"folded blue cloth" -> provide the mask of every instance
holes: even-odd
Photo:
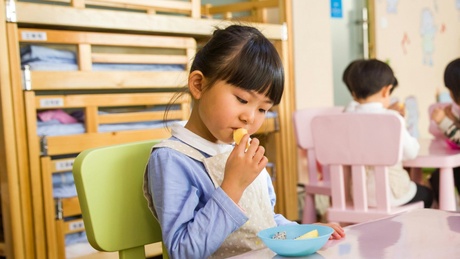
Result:
[[[185,70],[185,66],[181,65],[167,64],[123,64],[101,63],[94,63],[92,66],[92,70],[95,71],[151,71],[183,71]]]
[[[71,171],[67,172],[59,173],[56,173],[52,175],[53,190],[53,197],[56,198],[63,198],[76,197],[77,193],[74,181],[73,175]]]
[[[86,243],[88,242],[86,234],[86,232],[78,232],[76,233],[72,233],[65,236],[65,242],[66,246],[78,243]]]
[[[21,65],[25,65],[31,62],[46,61],[50,63],[69,64],[76,64],[76,56],[74,52],[66,50],[61,50],[35,45],[29,45],[24,47],[20,49],[21,57]]]
[[[51,71],[55,70],[62,71],[78,70],[77,59],[74,52],[67,50],[62,50],[36,45],[28,45],[21,48],[20,52],[21,54],[21,65],[29,65],[31,70],[46,70]],[[124,64],[102,63],[95,63],[91,66],[93,71],[185,71],[185,65],[175,64]]]

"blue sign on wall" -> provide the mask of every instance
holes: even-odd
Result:
[[[342,0],[330,0],[331,16],[333,18],[343,18],[343,11],[342,4]]]

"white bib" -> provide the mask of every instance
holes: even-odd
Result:
[[[264,229],[276,226],[276,225],[268,191],[267,178],[268,172],[264,169],[259,175],[247,188],[244,192],[238,204],[245,212],[249,219],[244,225],[229,235],[219,249],[209,258],[225,258],[237,255],[247,251],[263,248],[264,246],[262,242],[257,236],[257,232]],[[165,140],[152,148],[167,147],[176,150],[204,164],[208,174],[216,189],[220,186],[223,180],[225,167],[230,152],[220,154],[207,158],[197,150],[190,146],[179,141]],[[144,177],[144,193],[149,203],[149,207],[156,217],[156,215],[150,195],[148,193],[146,181],[147,177],[147,171]]]

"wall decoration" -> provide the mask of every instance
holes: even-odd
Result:
[[[414,138],[419,138],[420,135],[419,130],[419,110],[418,103],[416,97],[411,95],[411,96],[406,97],[404,104],[406,111],[406,125],[407,129],[411,136],[416,137]]]
[[[432,66],[433,64],[434,41],[435,36],[436,32],[436,28],[432,11],[428,8],[424,8],[421,13],[420,33],[421,33],[422,40],[423,62],[424,65]]]
[[[397,13],[397,7],[399,0],[387,0],[387,13]]]
[[[460,5],[460,0],[456,0],[455,4],[456,8],[456,9],[460,11]],[[459,13],[458,17],[459,19],[460,21],[460,12]]]
[[[401,42],[402,50],[403,48],[403,52],[406,56],[407,52],[407,45],[410,44],[410,40],[406,31],[403,36],[403,38]]]

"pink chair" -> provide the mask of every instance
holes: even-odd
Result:
[[[311,131],[311,122],[314,117],[321,114],[335,114],[342,113],[344,107],[336,107],[310,108],[295,111],[293,120],[297,144],[299,148],[306,151],[307,155],[307,167],[300,173],[304,173],[308,174],[308,183],[303,183],[305,186],[305,195],[303,213],[302,223],[306,224],[316,222],[316,208],[314,194],[320,194],[329,196],[331,195],[330,188],[330,180],[327,166],[322,168],[322,175],[317,169],[316,156],[315,154]]]
[[[380,218],[417,208],[423,208],[423,202],[395,207],[390,206],[390,192],[388,174],[388,167],[396,164],[402,157],[402,137],[403,123],[402,118],[392,114],[343,113],[343,114],[317,116],[312,121],[312,132],[316,155],[319,162],[330,167],[332,205],[328,210],[328,220],[342,222],[357,223]],[[366,184],[366,166],[374,166],[376,188],[376,207],[368,206]],[[351,178],[347,179],[344,175],[344,168],[350,168]],[[349,179],[352,183],[351,189],[347,183]],[[350,194],[353,199],[346,199]]]

